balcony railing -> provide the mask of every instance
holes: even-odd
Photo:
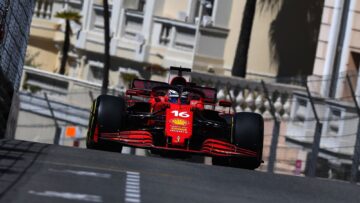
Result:
[[[264,93],[264,89],[260,82],[255,80],[249,80],[233,77],[229,77],[216,75],[207,73],[193,72],[192,77],[193,82],[206,86],[215,87],[219,90],[217,96],[219,100],[225,99],[233,102],[236,112],[246,111],[244,112],[255,112],[261,114],[266,118],[271,118],[270,109],[270,105]],[[275,108],[277,117],[281,119],[288,120],[290,115],[291,107],[293,102],[292,97],[293,93],[297,91],[304,91],[303,87],[273,83],[266,83],[267,90]]]
[[[171,48],[178,50],[187,51],[193,51],[194,46],[195,44],[196,26],[195,24],[173,19],[165,18],[157,16],[154,16],[153,22],[152,39],[152,45],[157,46],[161,46]],[[141,39],[143,23],[143,12],[127,9],[124,13],[124,27],[119,29],[123,29],[122,36],[128,39],[137,40]],[[215,27],[206,30],[209,33],[214,33],[223,32],[227,33],[229,31]],[[226,37],[226,35],[223,36]]]
[[[54,0],[37,0],[35,4],[34,12],[34,16],[38,18],[49,19],[51,19],[52,15]]]

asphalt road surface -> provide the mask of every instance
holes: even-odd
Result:
[[[107,152],[56,146],[20,141],[6,141],[0,141],[0,202],[38,203],[43,202],[108,202],[112,203],[119,202],[203,202],[314,202],[360,202],[360,187],[345,182],[287,176],[281,175],[274,175],[261,172],[200,164],[154,157],[143,157]]]

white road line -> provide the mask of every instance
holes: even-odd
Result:
[[[141,192],[137,189],[126,189],[126,193],[138,193]]]
[[[127,171],[127,173],[126,171],[127,175],[134,175],[139,176],[140,175],[139,172],[135,172]]]
[[[137,175],[133,175],[129,174],[128,173],[127,178],[139,178],[139,176]]]
[[[71,170],[63,170],[53,169],[52,168],[48,169],[49,171],[57,173],[68,173],[81,176],[87,176],[103,178],[111,178],[111,174],[104,173],[100,173],[88,171]]]
[[[144,149],[136,148],[135,151],[135,155],[140,156],[146,156],[146,150]]]
[[[125,202],[130,203],[139,203],[141,202],[140,185],[140,173],[136,172],[127,171],[126,174],[127,174],[126,178],[125,195]]]
[[[129,147],[123,147],[122,150],[122,152],[120,153],[125,154],[130,154],[131,152],[131,148]]]
[[[90,202],[103,202],[102,198],[101,196],[84,194],[74,193],[64,192],[50,191],[38,192],[30,190],[28,193],[34,195],[48,197],[52,197],[65,199],[70,200],[76,200]]]
[[[141,184],[137,182],[127,182],[127,185],[131,185],[138,186]]]
[[[135,185],[126,185],[126,189],[139,189],[139,186],[137,185],[133,186]]]
[[[127,197],[139,198],[141,196],[138,194],[127,193]]]
[[[125,202],[138,203],[140,203],[140,200],[137,198],[125,198]]]
[[[131,178],[130,178],[125,179],[129,182],[135,182],[135,183],[139,181],[139,179]]]
[[[134,181],[138,181],[139,180],[139,176],[135,176],[131,175],[131,176],[126,177],[126,180]]]
[[[207,165],[212,165],[212,157],[205,157],[204,160],[204,164]]]

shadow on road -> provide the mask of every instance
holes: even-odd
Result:
[[[31,143],[23,141],[9,140],[0,141],[0,199],[18,182],[35,162],[38,158],[49,146],[44,144],[35,143]]]

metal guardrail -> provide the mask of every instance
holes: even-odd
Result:
[[[29,67],[24,67],[22,83],[21,84],[21,90],[31,92],[36,95],[43,96],[43,93],[47,93],[50,99],[51,100],[69,104],[83,108],[87,108],[91,106],[92,100],[100,94],[101,90],[101,84],[88,81],[68,76],[61,75]],[[110,87],[107,93],[114,95],[123,95],[125,90],[118,88]]]
[[[87,127],[90,113],[89,109],[80,108],[75,106],[64,103],[49,100],[50,105],[54,113],[55,119],[61,121],[65,122],[84,127]],[[29,93],[20,92],[20,110],[30,112],[42,116],[52,118],[51,112],[45,98],[39,96],[35,96]]]

